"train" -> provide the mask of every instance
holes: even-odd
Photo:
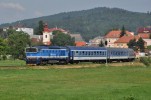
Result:
[[[26,64],[44,65],[47,64],[68,64],[68,63],[72,64],[76,63],[76,64],[80,62],[85,62],[102,63],[106,63],[115,61],[118,62],[120,61],[125,62],[133,61],[135,58],[135,53],[133,49],[127,48],[119,48],[101,47],[94,47],[84,46],[80,47],[74,46],[35,46],[33,47],[26,47],[25,49],[26,59]]]

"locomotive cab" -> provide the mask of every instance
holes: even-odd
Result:
[[[28,47],[25,49],[26,59],[26,64],[38,64],[37,61],[37,56],[38,52],[37,54],[38,50],[36,47]]]

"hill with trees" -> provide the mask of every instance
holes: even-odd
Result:
[[[9,26],[13,25],[14,26],[18,24],[19,23],[27,27],[31,27],[35,29],[38,27],[38,24],[40,20],[47,23],[50,28],[57,27],[62,28],[66,30],[68,30],[72,33],[80,33],[85,40],[87,41],[99,35],[103,35],[105,34],[112,29],[121,29],[123,25],[124,26],[126,30],[136,32],[137,28],[142,26],[142,27],[151,25],[151,14],[149,13],[145,13],[133,12],[117,8],[98,7],[93,9],[79,11],[67,12],[57,14],[53,15],[36,18],[23,20],[12,23],[4,24],[3,23],[0,27]]]

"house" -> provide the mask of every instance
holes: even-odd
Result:
[[[31,36],[32,35],[34,34],[34,30],[35,29],[31,28],[20,27],[16,28],[16,31],[24,31],[22,32],[26,33]]]
[[[37,44],[41,44],[43,39],[43,35],[31,35],[30,38],[32,43]]]
[[[94,39],[89,40],[88,46],[100,46],[98,45],[102,42],[105,43],[104,38],[105,37],[97,36],[99,37],[95,37]]]
[[[139,33],[138,36],[141,37],[142,37],[142,38],[147,44],[147,46],[150,46],[151,45],[151,41],[150,37],[151,33]]]
[[[86,46],[86,42],[85,42],[80,34],[71,34],[69,35],[73,38],[75,38],[75,45],[78,46]]]
[[[105,40],[106,42],[107,40],[107,47],[114,47],[114,42],[118,40],[120,38],[121,30],[114,30],[110,31],[107,35],[106,34],[104,38]],[[132,32],[126,31],[126,35],[124,36],[134,36],[134,33]]]
[[[147,27],[142,27],[138,28],[137,32],[138,34],[141,33],[151,33],[151,26]]]
[[[114,42],[114,46],[118,48],[128,48],[128,45],[126,44],[128,44],[130,40],[135,39],[136,39],[137,42],[138,40],[140,37],[141,36],[124,36],[118,39],[118,40]],[[147,47],[147,42],[143,41],[145,42],[144,46]]]
[[[86,42],[82,41],[75,41],[75,45],[78,46],[86,46]]]
[[[7,31],[8,29],[12,29],[18,31],[18,32],[23,31],[23,32],[28,34],[29,35],[33,35],[34,33],[34,29],[33,28],[29,28],[20,26],[14,26],[16,27],[11,26],[9,27],[5,27],[4,26],[3,31]]]

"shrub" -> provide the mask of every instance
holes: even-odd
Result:
[[[151,61],[151,58],[149,57],[141,57],[140,59],[140,63],[141,61],[144,65],[149,66]]]
[[[8,56],[4,55],[2,56],[3,60],[6,60],[8,58],[6,57]]]

